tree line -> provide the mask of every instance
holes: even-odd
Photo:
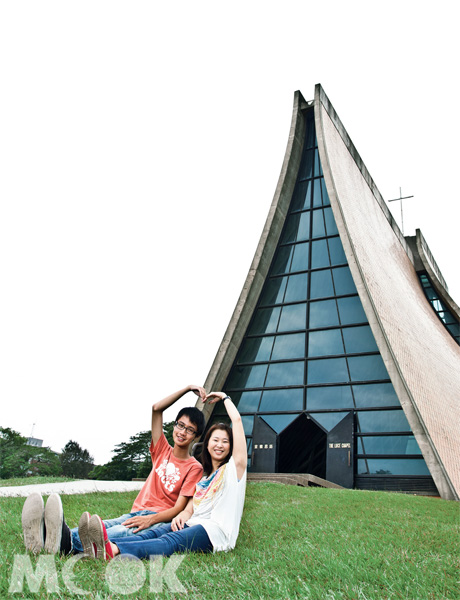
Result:
[[[0,479],[33,476],[63,476],[81,479],[124,480],[147,477],[151,468],[151,462],[149,450],[151,435],[150,430],[141,432],[129,438],[129,442],[123,442],[115,446],[112,459],[104,465],[95,466],[93,457],[75,441],[71,440],[65,445],[60,454],[52,451],[49,447],[39,447],[28,445],[28,440],[12,429],[0,427]],[[164,431],[169,443],[172,443],[173,422],[164,423]]]
[[[0,479],[7,479],[15,477],[40,476],[61,476],[79,478],[87,478],[94,467],[94,460],[88,451],[84,449],[76,442],[71,440],[65,445],[60,454],[52,451],[49,447],[38,447],[29,445],[27,439],[11,428],[0,427]]]
[[[152,465],[149,449],[151,440],[151,431],[147,430],[130,437],[128,442],[121,443],[116,445],[113,451],[114,456],[106,465],[96,466],[93,471],[89,474],[89,479],[110,480],[131,480],[134,478],[145,478],[149,475]],[[169,443],[173,446],[172,431],[173,433],[174,422],[168,422],[163,425],[163,431]]]

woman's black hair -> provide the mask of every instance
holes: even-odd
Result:
[[[230,449],[228,454],[222,461],[219,466],[227,463],[232,455],[233,447],[233,434],[230,425],[225,423],[217,423],[212,425],[206,433],[203,443],[201,454],[199,459],[203,466],[203,471],[205,476],[209,476],[213,471],[212,459],[208,450],[208,444],[211,436],[215,430],[223,430],[228,434],[230,445]]]

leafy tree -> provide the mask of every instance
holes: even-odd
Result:
[[[27,445],[27,439],[10,428],[4,428],[0,427],[0,478],[22,477],[30,475],[61,475],[61,468],[58,456],[47,447],[41,448]]]
[[[0,427],[0,477],[5,479],[8,478],[25,476],[29,468],[29,459],[31,455],[31,447],[27,447],[27,439],[15,431],[10,428],[6,428]]]
[[[60,458],[63,475],[75,478],[87,478],[89,473],[93,468],[93,464],[94,460],[87,450],[82,449],[80,445],[77,442],[70,440],[63,449]]]
[[[26,439],[17,432],[9,428],[0,427],[0,478],[6,478],[15,476],[15,468],[11,463],[11,458],[26,444]]]
[[[171,420],[171,422],[164,423],[163,427],[163,431],[168,442],[172,447],[174,445],[173,436],[173,431],[175,422]]]
[[[134,478],[144,478],[148,476],[152,467],[151,459],[149,450],[151,439],[151,431],[147,430],[130,437],[128,442],[124,442],[116,445],[113,451],[114,455],[110,461],[104,465],[95,467],[90,474],[90,478],[94,479],[109,480],[130,480]],[[163,430],[168,441],[171,445],[173,444],[172,433],[174,422],[168,422],[163,425]]]
[[[110,462],[102,466],[96,467],[91,474],[91,478],[110,480],[130,480],[136,477],[144,477],[145,471],[150,472],[151,462],[149,451],[151,436],[151,431],[144,431],[130,437],[128,442],[124,442],[116,445],[113,451],[114,455]]]
[[[59,455],[54,452],[47,447],[41,448],[33,448],[33,455],[29,462],[29,466],[32,476],[58,476],[62,474],[62,469]]]

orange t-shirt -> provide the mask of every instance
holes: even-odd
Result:
[[[179,459],[173,456],[173,450],[163,433],[156,445],[150,444],[150,452],[152,460],[152,469],[146,481],[133,504],[132,512],[143,510],[150,510],[154,512],[159,512],[172,508],[180,495],[190,497],[194,495],[196,483],[201,479],[203,470],[202,466],[195,458]]]

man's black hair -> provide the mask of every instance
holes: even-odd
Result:
[[[200,437],[204,430],[205,424],[205,419],[202,411],[195,407],[183,407],[179,412],[176,418],[176,422],[184,415],[188,417],[191,422],[197,429],[196,437]]]

